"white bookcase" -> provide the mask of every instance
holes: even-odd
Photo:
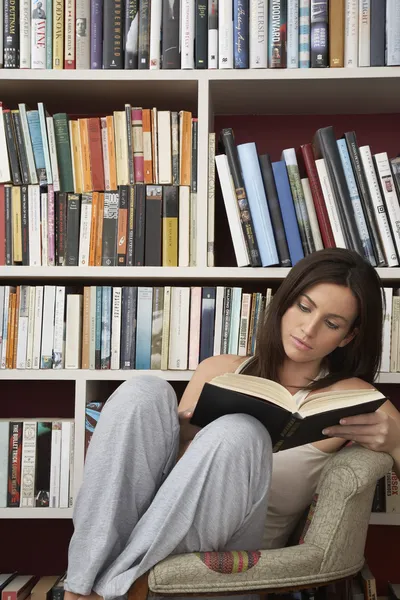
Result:
[[[351,114],[399,113],[398,100],[400,96],[400,67],[382,68],[266,70],[101,71],[58,71],[0,70],[0,99],[7,106],[13,107],[21,101],[31,106],[42,100],[50,113],[63,112],[70,114],[108,114],[123,107],[126,101],[133,105],[175,110],[190,109],[198,118],[198,158],[197,267],[11,267],[0,267],[0,283],[49,282],[60,283],[65,281],[91,285],[101,284],[103,280],[120,285],[134,281],[150,285],[207,284],[230,283],[244,285],[246,281],[259,282],[264,289],[269,282],[280,282],[287,274],[289,269],[265,268],[207,267],[208,133],[214,130],[214,115]],[[100,382],[118,382],[139,375],[144,371],[32,370],[0,370],[0,380],[48,381],[75,381],[75,434],[74,497],[82,480],[84,460],[85,404],[96,399]],[[0,509],[0,519],[36,518],[40,519],[71,518],[73,509],[27,508]],[[387,285],[400,286],[400,268],[378,269],[380,277]],[[170,381],[189,381],[192,371],[150,371]],[[372,514],[371,524],[400,525],[400,515]],[[400,384],[400,373],[381,373],[380,383]]]

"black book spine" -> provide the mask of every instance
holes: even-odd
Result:
[[[25,184],[21,188],[21,215],[22,237],[22,264],[25,266],[29,266],[29,228],[28,205],[28,188]]]
[[[149,69],[150,41],[150,0],[141,0],[139,7],[139,28],[138,51],[138,69]]]
[[[104,197],[103,233],[102,248],[102,266],[117,266],[117,247],[118,227],[119,191],[113,191],[111,192],[105,192]]]
[[[235,189],[239,210],[242,228],[249,252],[251,266],[256,267],[261,266],[261,261],[257,241],[255,235],[253,222],[242,175],[237,149],[234,139],[233,130],[229,128],[221,131],[222,142],[224,147]]]
[[[358,145],[355,132],[346,132],[345,137],[347,146],[361,201],[366,217],[366,222],[370,238],[372,243],[377,264],[377,267],[387,266],[387,263],[380,234],[378,225],[372,200],[362,164]]]
[[[20,67],[20,59],[19,54],[20,50],[19,29],[19,4],[18,0],[4,0],[4,40],[3,44],[4,48],[4,68],[16,69]]]
[[[267,199],[267,202],[270,214],[276,244],[279,258],[280,266],[284,267],[288,267],[292,266],[287,242],[285,232],[277,191],[269,154],[259,156],[260,167]]]
[[[196,69],[208,69],[208,0],[196,0],[195,17],[196,26],[195,37],[195,61]]]
[[[122,32],[123,8],[122,0],[104,0],[103,25],[103,69],[123,69],[123,46],[122,42],[123,38]]]
[[[379,0],[371,0],[370,11],[370,66],[385,66],[385,40],[386,18],[386,2]]]
[[[142,184],[135,184],[135,213],[134,218],[135,222],[134,239],[134,266],[144,266],[145,254],[145,219],[146,187]]]
[[[11,175],[12,181],[14,185],[22,185],[22,180],[19,165],[17,147],[12,118],[11,111],[5,110],[3,113],[4,120],[5,134],[8,152],[9,161],[11,170]]]
[[[5,264],[8,266],[13,264],[12,255],[12,186],[6,184],[4,188],[5,200],[5,231],[6,235],[5,244]]]
[[[12,115],[13,121],[18,154],[22,181],[23,184],[27,185],[30,183],[29,172],[26,150],[23,135],[21,121],[19,111],[15,110],[16,111],[12,111]]]
[[[125,17],[124,26],[125,30],[124,41],[124,69],[138,69],[138,46],[137,23],[134,22],[139,19],[138,10],[138,0],[126,0],[125,7]]]
[[[134,368],[134,363],[131,362],[133,340],[135,339],[135,332],[136,314],[133,314],[134,304],[134,297],[136,288],[129,286],[125,286],[122,290],[122,317],[121,340],[121,369],[130,369]]]
[[[146,206],[145,229],[145,266],[161,266],[162,264],[161,254],[162,230],[162,186],[148,185],[146,188]]]
[[[135,186],[129,186],[128,209],[128,213],[127,236],[127,266],[134,266],[134,215],[135,193]]]
[[[80,196],[76,194],[67,194],[67,224],[66,247],[66,258],[65,262],[66,266],[78,266],[79,246],[80,213]]]
[[[329,66],[329,60],[328,21],[328,0],[311,0],[311,68],[324,68]]]
[[[200,362],[208,357],[213,356],[214,336],[215,305],[216,293],[215,287],[203,287],[202,292],[201,324],[200,337],[200,353],[199,358]]]
[[[161,44],[162,64],[162,69],[180,69],[181,64],[179,48],[179,30],[180,8],[180,0],[163,0],[162,13],[162,40]]]
[[[52,428],[52,422],[38,422],[37,427],[36,463],[35,484],[35,493],[36,507],[48,507],[50,499],[50,478],[51,456]]]
[[[127,263],[127,244],[128,222],[128,212],[129,196],[130,186],[124,185],[119,187],[119,200],[118,223],[117,259],[118,266],[125,266]]]
[[[56,257],[58,266],[64,266],[66,263],[66,241],[67,219],[67,194],[64,192],[58,192],[56,195]]]
[[[8,473],[7,500],[7,507],[20,507],[21,469],[22,445],[22,434],[23,426],[22,422],[9,422],[9,450]]]
[[[364,254],[363,249],[357,228],[351,200],[349,190],[342,165],[334,131],[332,126],[318,130],[314,138],[313,144],[315,152],[315,158],[318,159],[322,158],[326,161],[326,165],[329,179],[332,186],[334,196],[337,204],[339,216],[347,247],[356,251],[363,256]]]
[[[127,136],[128,148],[128,160],[129,178],[129,182],[132,186],[134,183],[134,172],[133,149],[132,121],[132,108],[130,104],[125,104],[125,116]]]

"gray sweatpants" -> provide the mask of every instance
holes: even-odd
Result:
[[[157,563],[172,554],[236,549],[251,550],[260,549],[267,509],[267,500],[272,468],[272,453],[270,437],[266,430],[255,418],[243,414],[227,415],[204,427],[196,436],[187,451],[178,462],[179,426],[176,394],[168,382],[155,376],[141,374],[125,382],[112,394],[104,407],[92,438],[86,458],[83,482],[76,500],[73,517],[74,531],[70,544],[66,590],[85,595],[93,590],[108,600],[113,600],[126,594],[133,582]]]

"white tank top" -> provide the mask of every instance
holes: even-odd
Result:
[[[317,486],[320,474],[325,464],[333,454],[323,452],[311,444],[305,445],[273,454],[273,466],[271,484],[269,494],[268,509],[263,541],[263,548],[267,549],[284,547],[300,518],[306,509],[310,505]],[[309,394],[308,388],[299,391],[293,396],[297,404]],[[251,357],[242,363],[235,373],[241,373],[253,357]]]

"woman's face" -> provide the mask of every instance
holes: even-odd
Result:
[[[335,284],[327,283],[321,283],[305,290],[285,313],[282,318],[281,325],[282,342],[286,356],[295,362],[319,362],[338,347],[343,347],[352,340],[356,332],[351,329],[353,323],[357,316],[358,310],[357,301],[349,288]]]

